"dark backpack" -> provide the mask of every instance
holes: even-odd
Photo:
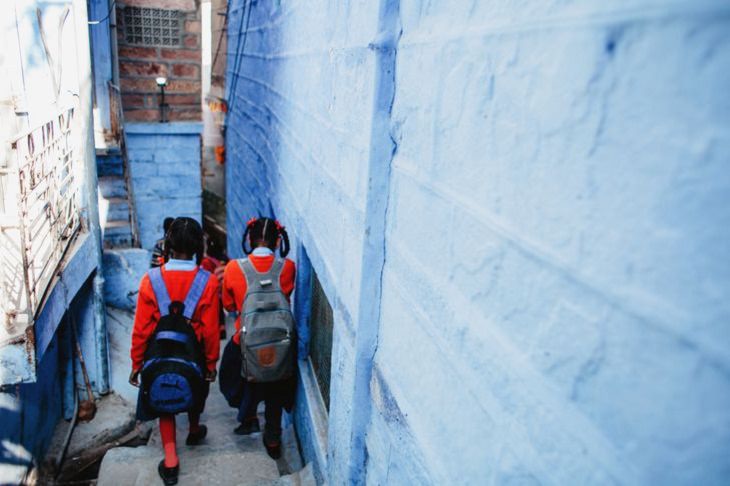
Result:
[[[159,268],[152,268],[148,273],[156,298],[161,317],[148,343],[142,373],[142,391],[147,404],[154,412],[162,414],[174,414],[199,409],[199,401],[203,395],[205,363],[204,355],[190,321],[210,277],[210,273],[202,269],[198,269],[184,302],[171,301]]]
[[[296,335],[294,321],[289,302],[279,284],[284,265],[284,259],[276,258],[268,272],[258,273],[248,259],[237,260],[247,282],[247,291],[241,309],[241,331],[240,340],[243,364],[242,375],[248,382],[270,382],[282,380],[291,377],[295,370]]]

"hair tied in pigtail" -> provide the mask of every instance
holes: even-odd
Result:
[[[242,242],[242,249],[245,255],[250,255],[253,249],[248,249],[247,246],[248,236],[251,229],[258,219],[254,217],[250,218],[246,224],[246,228],[243,235]]]
[[[264,218],[263,221],[264,221],[264,225],[262,231],[262,238],[266,238],[269,220],[268,218]]]
[[[281,225],[277,221],[276,223],[278,232],[281,237],[280,255],[283,258],[287,256],[290,250],[290,244],[288,234],[285,227]]]

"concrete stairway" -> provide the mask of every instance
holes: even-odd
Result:
[[[119,148],[110,148],[97,151],[97,165],[99,189],[99,207],[105,248],[112,248],[129,247],[133,245],[133,236],[128,188],[124,177],[123,160],[122,154]]]
[[[214,384],[201,421],[208,427],[208,436],[203,444],[196,446],[185,446],[184,442],[187,435],[187,417],[181,414],[177,419],[177,439],[180,462],[179,484],[183,486],[190,485],[240,485],[251,486],[278,485],[282,486],[293,485],[312,486],[316,484],[310,467],[302,467],[292,427],[285,429],[283,457],[277,461],[271,460],[263,447],[261,433],[245,436],[237,436],[232,431],[237,424],[235,420],[235,411],[228,406]],[[161,483],[156,467],[163,456],[158,430],[156,426],[147,446],[114,448],[107,452],[101,464],[97,486],[139,486]]]
[[[312,486],[316,484],[311,466],[303,467],[293,427],[285,427],[282,439],[283,453],[281,460],[275,461],[268,456],[262,443],[262,433],[245,436],[234,435],[233,430],[237,425],[236,411],[228,406],[216,383],[212,384],[201,422],[208,427],[208,434],[203,444],[194,447],[185,445],[188,425],[186,414],[177,416],[177,439],[180,468],[179,485],[219,485],[291,485]],[[102,461],[97,486],[124,486],[162,484],[157,472],[158,463],[163,457],[158,428],[155,422],[148,445],[136,448],[120,447],[109,450]],[[118,309],[108,309],[108,319],[112,381],[115,390],[128,400],[135,400],[137,391],[126,383],[129,366],[128,350],[130,345],[132,321],[132,312]],[[229,332],[233,331],[233,322],[230,318],[227,324]],[[259,413],[260,424],[264,424],[263,414]]]

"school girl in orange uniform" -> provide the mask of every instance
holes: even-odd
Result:
[[[244,383],[241,377],[239,384],[244,390],[239,406],[238,420],[242,423],[235,429],[235,434],[244,435],[260,431],[260,427],[256,413],[257,404],[261,401],[265,401],[265,425],[263,441],[270,456],[276,459],[281,455],[281,418],[283,409],[291,410],[297,380],[293,377],[285,380],[265,383]],[[257,272],[264,273],[270,270],[276,257],[274,251],[282,245],[282,256],[286,256],[289,250],[289,241],[285,228],[276,221],[269,218],[250,219],[242,243],[249,260]],[[223,280],[222,301],[226,310],[239,312],[239,316],[235,323],[236,331],[227,346],[221,366],[221,373],[240,375],[240,336],[241,322],[240,313],[248,289],[246,278],[237,261],[232,259],[226,267]],[[289,298],[295,287],[296,269],[293,261],[285,258],[279,281],[282,292]],[[227,371],[222,370],[226,363],[231,363]],[[250,244],[251,251],[246,250],[246,243]],[[223,395],[229,395],[231,390],[225,390]],[[224,385],[221,381],[222,390]]]
[[[196,445],[202,442],[208,432],[206,426],[198,423],[203,410],[210,382],[214,381],[216,376],[216,366],[219,356],[219,282],[212,276],[207,282],[190,321],[204,356],[204,375],[206,383],[203,392],[205,396],[198,398],[199,408],[188,413],[190,427],[186,445]],[[166,236],[165,246],[170,258],[161,268],[161,273],[171,301],[183,302],[199,269],[199,261],[203,253],[203,232],[198,222],[190,218],[175,218]],[[133,329],[131,350],[132,370],[129,383],[139,387],[139,378],[149,340],[154,334],[160,315],[157,300],[149,276],[145,275],[141,280]],[[157,414],[148,407],[140,391],[137,408],[137,419],[145,421],[158,418],[165,457],[159,464],[158,471],[165,484],[177,484],[179,462],[176,450],[175,415]]]

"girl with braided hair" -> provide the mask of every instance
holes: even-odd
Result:
[[[176,303],[184,302],[198,279],[206,284],[199,289],[199,297],[191,310],[189,321],[201,362],[197,364],[204,379],[203,386],[195,392],[194,401],[195,405],[188,410],[189,428],[186,445],[196,445],[201,444],[207,433],[207,427],[199,423],[208,393],[209,383],[216,379],[216,366],[219,356],[219,284],[217,278],[206,276],[207,272],[199,267],[203,252],[203,233],[200,224],[192,218],[180,217],[172,221],[165,238],[165,251],[169,257],[167,262],[145,274],[140,283],[131,344],[132,371],[129,380],[133,386],[140,387],[140,378],[148,361],[146,354],[148,348],[155,349],[151,342],[156,337],[158,324],[163,318],[164,306],[156,282],[164,286],[169,301]],[[160,433],[165,456],[158,466],[158,472],[166,485],[177,484],[179,463],[176,447],[175,414],[157,412],[150,404],[143,387],[140,391],[138,400],[136,418],[142,422],[159,418]]]
[[[261,431],[256,412],[257,405],[260,401],[265,401],[265,425],[263,441],[269,455],[276,460],[281,454],[281,418],[283,409],[290,411],[293,405],[296,385],[296,372],[290,377],[278,381],[260,382],[245,381],[241,376],[242,361],[241,350],[241,313],[249,288],[249,283],[242,262],[248,261],[258,274],[268,274],[275,264],[280,270],[278,276],[278,286],[288,301],[294,289],[296,274],[296,268],[294,262],[286,257],[290,249],[289,238],[285,228],[277,221],[270,218],[255,218],[248,221],[242,240],[242,246],[247,258],[240,261],[232,260],[226,267],[223,278],[222,301],[226,310],[240,313],[236,323],[236,331],[226,346],[221,363],[221,390],[231,406],[238,409],[238,420],[241,424],[233,431],[237,434],[246,435]],[[275,250],[279,250],[281,258],[275,255]]]

